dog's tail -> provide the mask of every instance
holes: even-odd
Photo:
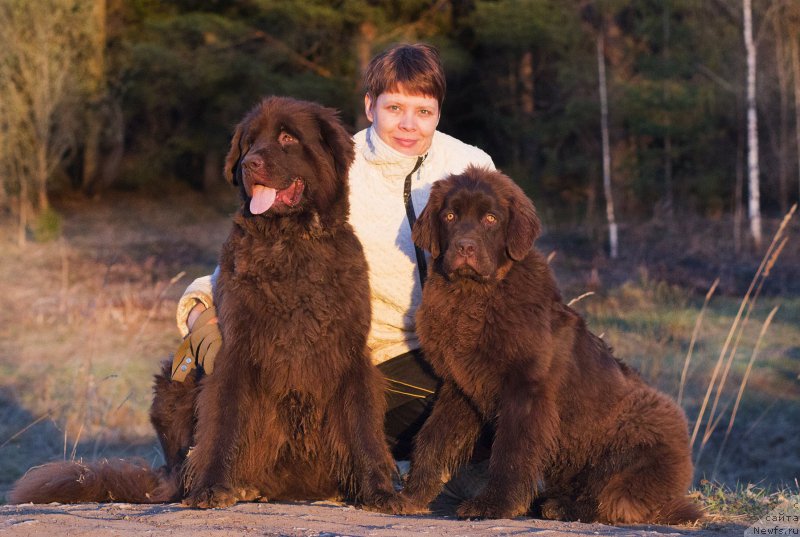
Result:
[[[155,503],[176,501],[180,494],[180,482],[177,476],[170,474],[163,470],[153,470],[142,460],[103,460],[98,462],[84,463],[73,461],[59,461],[32,468],[16,482],[8,496],[9,503],[48,503],[52,502],[67,503],[96,502]]]
[[[655,522],[659,524],[671,525],[682,524],[692,524],[702,519],[705,516],[698,504],[688,497],[676,497],[662,505],[657,514]]]

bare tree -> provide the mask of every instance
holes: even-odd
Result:
[[[355,55],[357,62],[359,75],[358,79],[359,83],[355,88],[355,94],[358,98],[357,102],[363,99],[363,90],[360,83],[366,70],[373,53],[373,47],[375,42],[379,35],[379,31],[376,25],[370,20],[366,20],[360,24],[358,33],[355,39]],[[363,113],[357,115],[356,124],[356,128],[360,130],[367,127],[369,123]]]
[[[100,171],[100,143],[103,126],[102,105],[107,95],[107,88],[105,58],[106,30],[106,0],[92,0],[92,6],[90,22],[91,28],[90,36],[92,44],[87,58],[85,84],[87,93],[88,107],[86,118],[86,125],[84,141],[82,180],[82,187],[85,192],[91,191],[97,182]]]
[[[21,137],[24,131],[20,124],[20,118],[16,112],[23,105],[19,101],[19,94],[15,92],[1,92],[0,97],[0,177],[3,194],[0,200],[4,203],[3,207],[16,210],[19,223],[17,240],[20,245],[25,245],[25,231],[29,217],[30,210],[29,187],[28,181],[24,179],[30,176],[30,160],[25,158],[24,150],[25,142]],[[3,64],[0,64],[0,81],[4,79]]]
[[[758,134],[756,100],[756,67],[757,59],[755,43],[753,39],[752,22],[752,13],[751,0],[743,0],[743,29],[747,63],[747,121],[748,143],[748,173],[749,197],[748,210],[751,227],[751,232],[756,248],[760,248],[762,243],[762,224],[761,220],[758,141]]]
[[[597,55],[600,99],[601,109],[601,129],[603,161],[603,180],[606,203],[606,211],[609,228],[610,258],[615,259],[618,255],[618,230],[615,215],[611,183],[611,162],[608,123],[608,106],[607,85],[605,63],[605,37],[602,27],[597,35]]]
[[[0,99],[3,103],[0,119],[0,139],[3,147],[0,153],[0,175],[4,189],[18,197],[20,224],[24,227],[30,207],[38,213],[49,210],[48,183],[54,172],[69,156],[73,148],[79,124],[81,53],[85,50],[86,35],[83,30],[87,9],[87,0],[39,0],[32,2],[21,0],[0,0]]]

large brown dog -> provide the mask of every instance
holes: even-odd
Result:
[[[443,381],[434,410],[417,437],[410,475],[402,495],[418,510],[424,510],[440,489],[443,481],[465,461],[483,425],[492,424],[495,430],[487,486],[478,496],[459,505],[460,517],[506,518],[533,511],[549,518],[617,523],[644,522],[678,523],[696,520],[701,513],[685,496],[693,475],[685,416],[674,402],[646,384],[635,372],[613,357],[607,345],[588,331],[581,317],[562,302],[547,262],[532,246],[540,227],[533,205],[517,185],[501,173],[469,167],[464,173],[433,184],[428,205],[417,221],[412,237],[418,245],[430,251],[433,259],[417,318],[417,330],[425,355]]]
[[[136,463],[99,463],[86,466],[70,463],[54,463],[29,472],[13,490],[11,501],[172,501],[182,498],[187,505],[204,508],[229,506],[239,500],[344,498],[381,509],[391,509],[396,499],[390,476],[394,465],[383,437],[384,396],[381,377],[369,358],[366,339],[371,321],[366,259],[348,220],[347,172],[354,156],[352,140],[332,110],[310,103],[272,96],[255,107],[237,127],[225,163],[225,177],[241,189],[242,204],[221,253],[215,298],[223,341],[213,373],[199,379],[195,371],[183,383],[170,380],[170,363],[157,378],[151,417],[163,447],[168,465],[157,474]]]

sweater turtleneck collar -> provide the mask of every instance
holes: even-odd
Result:
[[[385,177],[404,177],[408,175],[411,170],[415,168],[419,156],[409,156],[403,154],[386,144],[377,134],[371,125],[366,132],[366,143],[363,149],[363,155],[365,159],[373,165],[381,167]],[[424,155],[420,155],[424,158],[428,157],[430,150]]]

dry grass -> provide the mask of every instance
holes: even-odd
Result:
[[[4,249],[0,270],[0,295],[6,298],[0,314],[0,495],[26,468],[54,458],[143,455],[156,463],[161,457],[147,417],[153,372],[179,342],[174,322],[175,301],[191,278],[210,272],[228,228],[233,196],[208,198],[184,192],[155,199],[117,196],[98,201],[64,201],[58,208],[63,216],[62,239],[17,249],[9,226],[0,222],[0,243]],[[763,490],[767,497],[792,485],[800,465],[800,384],[798,380],[800,353],[800,292],[777,292],[769,283],[791,281],[784,272],[798,265],[797,237],[789,241],[762,294],[732,337],[730,332],[741,306],[741,272],[753,276],[759,263],[749,258],[714,275],[721,256],[714,226],[700,221],[696,234],[681,228],[671,249],[701,260],[703,242],[708,263],[676,280],[664,276],[683,273],[666,269],[663,258],[653,262],[650,251],[670,251],[639,230],[644,244],[627,242],[640,253],[614,264],[579,257],[585,252],[554,234],[543,242],[559,250],[552,263],[568,298],[581,297],[572,306],[585,315],[592,330],[604,337],[621,357],[666,392],[681,398],[692,426],[696,421],[726,339],[731,340],[718,376],[727,380],[719,389],[712,427],[702,454],[696,445],[698,494],[709,507],[725,512],[745,509],[733,503],[739,491]],[[704,297],[716,275],[722,278],[717,292]],[[714,489],[700,483],[703,478],[724,484]],[[714,461],[724,441],[726,447],[715,469]],[[726,494],[732,507],[720,507]],[[679,242],[687,237],[691,244],[683,248]],[[766,319],[779,306],[764,330]],[[683,258],[672,257],[678,267]]]
[[[740,341],[739,351],[731,365],[727,386],[721,392],[716,424],[722,423],[722,427],[712,427],[702,451],[698,442],[695,447],[696,478],[722,482],[733,488],[739,485],[756,484],[765,488],[781,488],[792,484],[800,467],[800,439],[795,432],[800,421],[800,386],[797,361],[800,356],[800,328],[796,320],[800,311],[800,298],[769,297],[752,314],[763,321],[746,327]],[[640,370],[645,377],[666,392],[677,397],[693,326],[701,306],[690,301],[658,299],[647,283],[624,286],[593,302],[587,301],[583,307],[592,329],[598,333],[605,332],[605,338],[615,349],[617,355]],[[723,345],[735,316],[738,300],[728,297],[719,297],[710,303],[702,329],[697,337],[694,359],[686,374],[683,403],[691,428],[697,422],[719,350]],[[768,332],[764,336],[760,331],[779,302],[782,306],[771,319]],[[751,362],[753,351],[758,348],[758,359]],[[717,461],[724,442],[724,453]]]
[[[707,522],[716,523],[714,522],[748,524],[754,522],[779,505],[797,494],[798,488],[797,483],[793,488],[777,489],[769,489],[754,484],[738,485],[731,487],[718,483],[702,480],[694,493],[697,500],[701,502],[708,514]]]
[[[174,319],[175,302],[191,278],[207,273],[214,265],[217,251],[228,230],[228,207],[208,207],[200,196],[184,193],[157,200],[113,198],[92,202],[67,200],[59,209],[64,215],[62,239],[19,249],[11,239],[10,225],[0,226],[3,256],[0,266],[0,296],[5,297],[0,316],[0,493],[27,468],[53,458],[141,455],[157,460],[160,455],[146,414],[150,404],[152,375],[179,341]]]
[[[556,256],[555,270],[570,297],[591,288],[599,292],[574,306],[585,314],[593,331],[603,335],[616,350],[616,354],[639,369],[644,377],[680,399],[696,437],[694,454],[698,481],[705,478],[732,487],[754,485],[775,491],[794,484],[800,465],[800,440],[794,432],[800,420],[800,324],[800,221],[791,215],[768,224],[775,238],[767,252],[734,253],[729,222],[688,217],[675,220],[672,228],[659,221],[629,228],[622,239],[627,246],[623,259],[611,265],[604,257]],[[570,236],[562,232],[562,249]]]
[[[696,478],[722,482],[733,488],[740,484],[755,484],[765,488],[780,488],[793,484],[800,466],[800,439],[795,432],[800,419],[800,385],[798,381],[800,350],[800,297],[763,297],[751,315],[758,323],[752,322],[743,330],[738,349],[729,369],[727,386],[722,388],[715,422],[722,427],[712,427],[702,452],[698,441],[695,446]],[[676,287],[669,288],[643,278],[638,282],[626,284],[604,295],[585,300],[576,307],[587,316],[591,329],[605,338],[615,349],[617,355],[637,368],[645,377],[667,393],[677,396],[683,384],[683,405],[692,429],[698,420],[719,353],[730,331],[740,302],[737,298],[720,296],[711,300],[705,312],[705,320],[696,338],[693,357],[682,384],[685,361],[698,315],[702,309],[702,299],[694,300]],[[715,465],[715,459],[722,447],[726,443],[724,454]],[[768,318],[771,322],[766,333],[761,332]],[[758,348],[757,360],[750,361]],[[732,418],[734,410],[738,413],[734,422]],[[780,304],[776,314],[770,313]]]

